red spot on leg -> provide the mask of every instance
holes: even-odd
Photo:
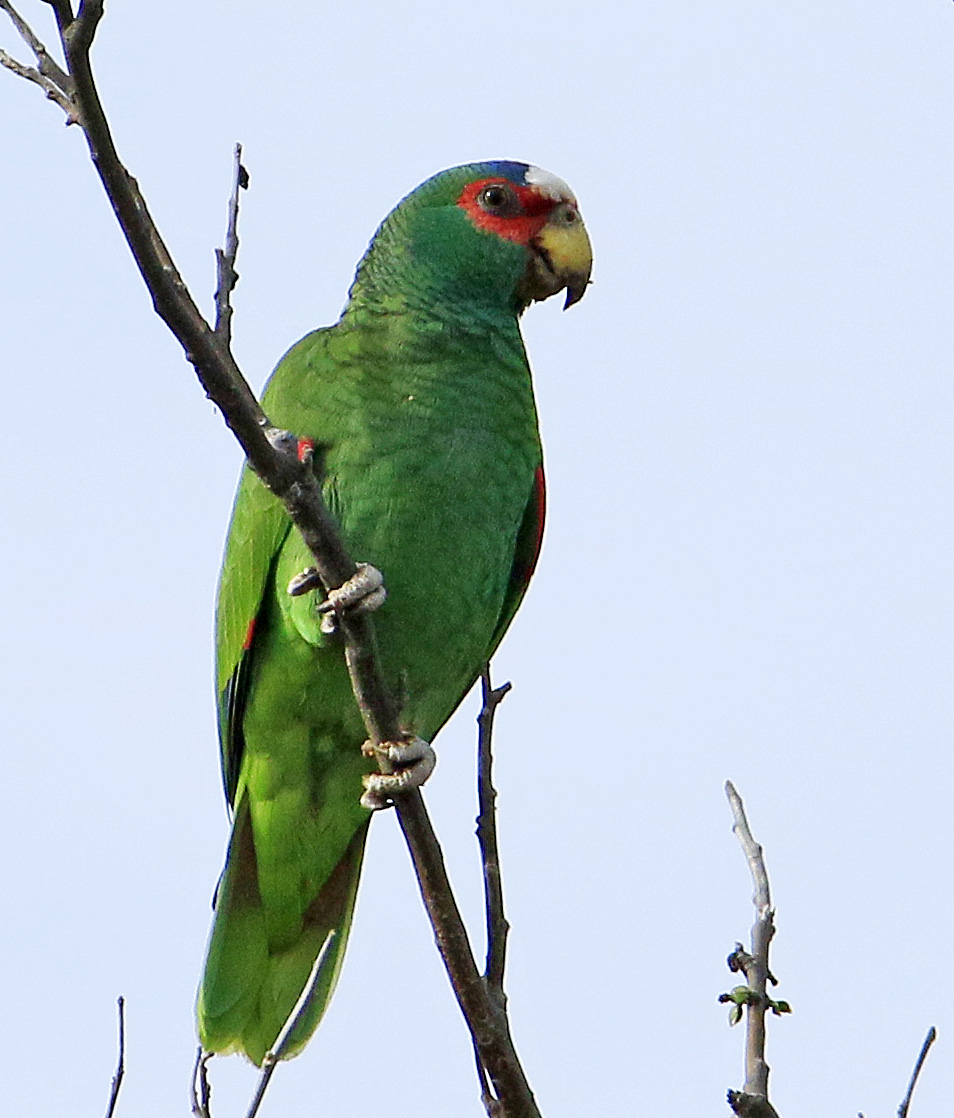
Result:
[[[309,455],[314,451],[314,440],[303,438],[298,440],[297,452],[299,461],[304,462]]]

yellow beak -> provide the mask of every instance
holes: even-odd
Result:
[[[545,298],[566,287],[567,293],[564,309],[579,301],[583,296],[590,279],[592,267],[592,247],[585,226],[575,205],[570,202],[562,202],[554,207],[546,224],[530,245],[542,264],[538,271],[542,288],[549,288],[544,294],[532,296],[538,299]]]

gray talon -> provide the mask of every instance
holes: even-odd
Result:
[[[370,612],[380,607],[386,599],[386,590],[381,572],[368,563],[357,563],[356,573],[340,587],[330,592],[325,600],[320,603],[317,610],[324,615],[321,626],[322,632],[331,633],[336,629],[335,615],[350,609],[360,612]]]
[[[289,582],[286,592],[291,596],[300,596],[322,586],[319,574],[316,568],[309,567],[292,578]]]
[[[390,806],[394,795],[422,786],[430,776],[436,764],[436,755],[430,744],[421,738],[413,737],[403,741],[383,743],[377,747],[366,741],[361,751],[367,756],[383,756],[392,764],[398,767],[398,771],[392,774],[375,773],[364,775],[363,780],[365,791],[360,800],[361,805],[371,810],[378,810]]]

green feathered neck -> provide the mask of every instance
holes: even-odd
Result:
[[[382,222],[357,270],[344,314],[368,307],[388,311],[440,309],[443,314],[464,317],[498,314],[513,320],[522,309],[515,292],[529,261],[526,247],[475,227],[457,201],[466,183],[495,174],[492,165],[474,164],[445,171],[424,183],[402,201]]]

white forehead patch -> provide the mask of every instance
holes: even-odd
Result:
[[[560,201],[568,201],[576,204],[576,198],[568,184],[558,177],[542,168],[530,165],[527,170],[524,177],[526,184],[533,187],[545,195]]]

